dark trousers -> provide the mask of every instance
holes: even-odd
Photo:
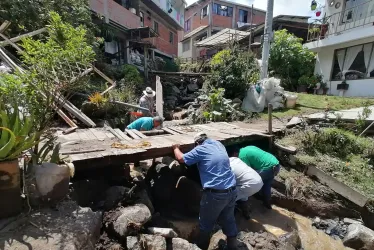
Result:
[[[271,189],[274,178],[279,172],[280,170],[280,166],[279,164],[269,169],[257,171],[258,173],[261,177],[263,182],[263,186],[260,191],[261,195],[263,196],[264,202],[266,202],[270,204],[271,194]]]
[[[200,237],[198,245],[203,250],[208,248],[211,233],[216,223],[220,225],[224,234],[228,237],[237,237],[237,230],[236,223],[234,215],[235,203],[237,195],[237,190],[232,191],[227,193],[216,193],[208,191],[204,191],[202,197],[200,204],[200,215],[199,219]]]

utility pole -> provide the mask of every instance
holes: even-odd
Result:
[[[252,30],[253,26],[252,28],[253,20],[253,12],[254,14],[253,9],[253,5],[252,3],[251,10],[251,14],[250,25],[250,29],[249,44],[249,51],[251,51],[252,38],[252,34],[253,28]]]
[[[262,61],[261,72],[261,79],[264,79],[268,77],[268,62],[269,58],[270,44],[272,36],[273,11],[274,5],[274,0],[268,0],[266,16],[264,32],[263,39]]]

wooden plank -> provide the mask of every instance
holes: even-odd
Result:
[[[335,178],[327,174],[323,171],[313,166],[308,166],[307,175],[317,177],[321,183],[325,184],[328,186],[337,193],[348,199],[361,207],[364,207],[368,200],[368,198],[356,191],[351,188],[343,183],[339,181]]]
[[[147,136],[139,131],[137,130],[132,129],[131,131],[135,133],[135,134],[141,138],[147,138]]]
[[[107,131],[108,131],[114,135],[117,139],[122,140],[124,139],[112,128],[108,126],[106,127]]]
[[[163,97],[163,88],[161,83],[160,78],[157,74],[156,76],[156,111],[158,115],[158,116],[163,117],[163,102],[164,104]]]
[[[172,130],[178,133],[179,134],[185,134],[185,132],[173,126],[172,127],[168,127],[168,129]]]
[[[142,139],[140,137],[135,134],[132,130],[126,129],[125,128],[125,132],[133,138],[136,139]]]
[[[206,131],[217,131],[218,129],[211,127],[213,126],[203,125],[193,125],[192,127],[198,128],[199,130]]]
[[[132,138],[128,137],[124,132],[117,128],[113,130],[123,139],[121,140],[132,141]]]
[[[98,129],[89,128],[89,132],[90,130],[96,137],[99,141],[102,141],[108,138],[104,132],[102,130]]]
[[[35,31],[28,33],[12,38],[10,38],[10,41],[15,42],[17,42],[21,40],[26,37],[30,37],[44,32],[48,30],[46,28],[42,28],[40,29],[39,29]],[[5,41],[1,41],[0,43],[0,47],[4,46],[9,44],[9,42]]]
[[[81,140],[84,141],[88,140],[92,140],[94,138],[92,138],[86,134],[83,130],[79,130],[76,132]]]
[[[106,131],[104,132],[109,139],[111,139],[118,138],[109,131]]]
[[[180,134],[179,133],[168,128],[163,128],[163,130],[167,133],[174,135]]]
[[[65,155],[80,154],[94,152],[104,151],[107,150],[103,148],[101,149],[89,149],[78,151],[65,151],[60,153],[61,155]]]

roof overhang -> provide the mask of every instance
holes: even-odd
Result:
[[[212,36],[209,37],[197,43],[196,44],[197,47],[209,47],[226,45],[229,41],[238,41],[250,35],[250,32],[240,31],[226,28]]]
[[[209,27],[206,25],[205,26],[201,26],[197,28],[194,30],[193,30],[185,35],[184,36],[182,40],[180,41],[182,42],[192,37],[201,33],[202,32],[207,31],[205,30]]]
[[[158,37],[158,35],[152,28],[148,27],[138,27],[140,28],[127,29],[126,32],[127,36],[130,41],[133,40],[139,40],[147,38]]]

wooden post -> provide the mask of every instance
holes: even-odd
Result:
[[[156,77],[156,111],[158,114],[158,116],[163,117],[163,88],[161,83],[160,78],[157,74]]]
[[[270,136],[271,134],[271,137],[269,137],[269,150],[271,150],[273,145],[273,139],[272,134],[273,136],[272,125],[272,111],[273,107],[272,104],[269,103],[268,106],[268,132]]]
[[[249,49],[251,52],[252,37],[253,28],[252,30],[253,16],[254,12],[253,11],[253,5],[252,3],[251,10],[251,16],[250,25],[250,29],[249,44]]]

